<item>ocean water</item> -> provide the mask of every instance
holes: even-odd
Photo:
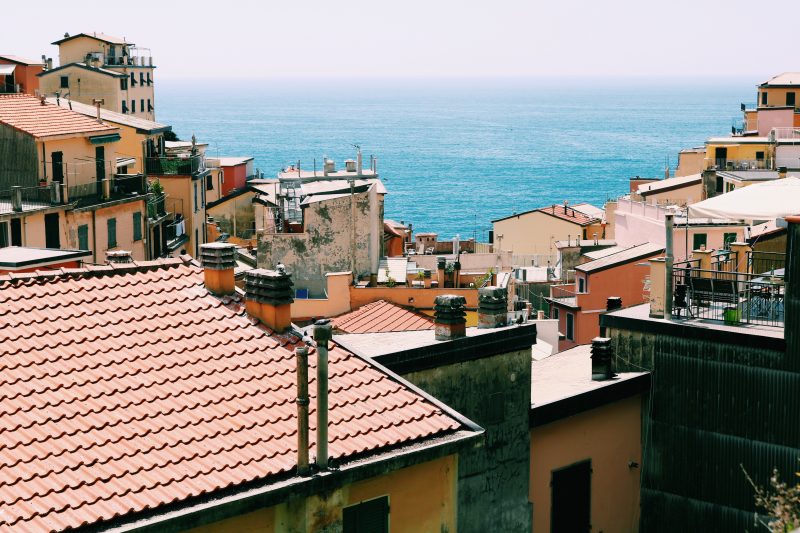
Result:
[[[156,88],[157,121],[169,124],[182,140],[195,136],[208,144],[211,156],[255,156],[255,166],[271,178],[282,168],[299,160],[304,168],[312,168],[314,157],[320,170],[323,154],[336,160],[338,168],[346,158],[355,158],[354,144],[361,145],[366,165],[371,154],[378,158],[378,170],[389,192],[385,205],[386,217],[413,223],[416,231],[435,231],[447,239],[457,234],[485,240],[492,219],[566,200],[571,203],[588,202],[601,206],[606,199],[626,193],[630,176],[663,176],[667,162],[674,170],[680,148],[699,146],[710,136],[730,133],[731,119],[739,114],[740,103],[755,99],[754,79],[692,80],[446,80],[311,80],[267,81],[161,81]]]

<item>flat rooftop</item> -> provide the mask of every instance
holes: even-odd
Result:
[[[542,406],[602,388],[609,387],[647,374],[647,372],[627,372],[619,373],[616,378],[600,381],[591,380],[591,344],[577,346],[543,359],[532,361],[532,378],[531,401],[533,407]]]
[[[43,266],[58,262],[75,261],[92,255],[92,251],[81,250],[55,249],[12,246],[8,247],[0,248],[0,268],[17,268],[37,266]]]

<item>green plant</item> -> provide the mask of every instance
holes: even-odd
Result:
[[[421,270],[417,272],[416,277],[417,280],[423,280],[425,279],[425,275],[423,270]]]
[[[482,287],[486,285],[491,284],[495,272],[493,268],[490,268],[487,273],[480,277],[475,280],[475,286]]]
[[[454,263],[450,262],[451,263],[447,263],[445,267],[445,273],[448,274],[452,274],[455,270],[455,268]]]
[[[157,196],[157,195],[161,195],[163,192],[163,187],[158,179],[152,180],[154,181],[149,182],[148,186],[149,192]]]
[[[386,285],[388,286],[386,287],[395,287],[396,285],[396,281],[392,276],[388,277]]]

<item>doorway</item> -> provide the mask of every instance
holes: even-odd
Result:
[[[591,528],[590,504],[591,498],[591,460],[586,460],[552,472],[551,488],[552,494],[551,533],[589,533]]]

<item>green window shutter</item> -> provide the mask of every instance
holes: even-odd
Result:
[[[116,224],[116,218],[108,218],[107,223],[108,242],[107,248],[111,249],[117,247]]]
[[[343,508],[343,533],[388,533],[389,529],[389,507],[388,496],[385,496]]]
[[[89,250],[88,239],[88,225],[85,224],[78,226],[78,248],[81,250]]]
[[[724,236],[724,247],[725,249],[729,249],[731,243],[736,242],[737,234],[735,233],[725,233]]]
[[[142,240],[142,216],[141,212],[133,212],[133,240],[136,241]]]
[[[702,247],[707,245],[707,235],[704,233],[698,233],[693,235],[693,250],[698,250]]]

